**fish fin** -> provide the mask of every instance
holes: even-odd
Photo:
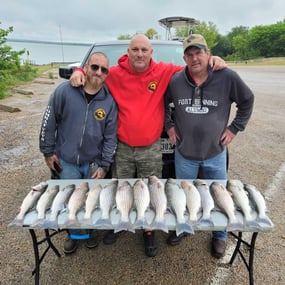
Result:
[[[135,229],[133,227],[131,223],[127,222],[121,222],[119,223],[118,223],[114,229],[114,233],[120,232],[123,231],[130,231],[134,233],[135,233]]]
[[[81,221],[82,224],[89,225],[93,225],[93,221],[92,218],[83,218]]]
[[[194,230],[193,229],[189,224],[185,223],[179,223],[181,224],[177,224],[176,229],[176,235],[178,236],[184,232],[192,234],[194,234]]]
[[[203,219],[202,217],[201,221],[200,219],[198,223],[198,227],[199,229],[199,224],[204,224],[212,226],[214,226],[214,223],[211,217],[209,218]]]
[[[68,219],[65,223],[60,226],[60,229],[64,229],[72,226],[80,226],[79,222],[77,221],[79,220],[73,219]]]
[[[273,225],[273,224],[269,218],[265,216],[261,216],[263,217],[257,217],[256,222],[264,224],[271,226]]]
[[[112,226],[111,220],[109,219],[100,219],[96,221],[95,225],[101,228],[108,227],[108,226]]]
[[[40,226],[42,230],[43,229],[48,229],[46,228],[52,229],[57,231],[59,228],[58,223],[57,225],[57,221],[47,221],[45,222]]]
[[[13,221],[8,224],[9,227],[14,226],[23,226],[24,219],[20,218],[22,219],[20,219],[16,217]]]
[[[261,229],[261,228],[260,224],[256,221],[251,220],[249,221],[245,221],[244,223],[246,227],[253,229]]]
[[[236,223],[229,223],[226,228],[226,231],[230,232],[235,231],[242,231],[244,229],[244,225],[239,222],[234,222]]]
[[[165,232],[168,233],[168,228],[165,223],[166,222],[153,221],[151,225],[150,225],[152,230],[160,230]]]

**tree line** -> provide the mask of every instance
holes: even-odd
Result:
[[[224,36],[219,33],[216,25],[212,22],[207,22],[203,21],[191,28],[191,33],[195,33],[202,34],[205,38],[209,47],[211,50],[212,54],[217,55],[229,61],[236,61],[253,59],[257,58],[280,57],[285,57],[285,18],[284,20],[271,25],[261,25],[250,28],[244,26],[240,26],[232,28],[231,31]],[[183,28],[175,29],[175,38],[185,38],[189,33],[189,29],[186,27]],[[158,39],[160,35],[153,29],[151,28],[146,31],[145,35],[151,39]],[[117,38],[120,39],[130,39],[132,35],[122,35]]]

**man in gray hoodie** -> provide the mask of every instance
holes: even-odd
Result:
[[[236,72],[228,68],[213,72],[209,65],[210,51],[203,36],[196,34],[192,34],[183,42],[184,52],[184,59],[186,66],[183,70],[175,74],[170,81],[165,98],[165,106],[166,110],[165,119],[165,128],[170,138],[171,143],[176,145],[175,152],[175,170],[177,179],[196,179],[201,168],[204,179],[221,180],[227,180],[227,146],[234,138],[238,132],[244,130],[252,112],[254,100],[254,96],[252,92],[248,87],[241,79]],[[223,257],[225,250],[227,233],[222,231],[214,231],[212,241],[212,255],[217,258]],[[169,236],[167,240],[168,244],[175,245],[179,243],[185,234],[178,236],[173,232]],[[230,112],[232,103],[236,103],[237,109],[234,119],[229,123]],[[171,118],[171,113],[168,107],[170,103],[174,103],[174,122]]]

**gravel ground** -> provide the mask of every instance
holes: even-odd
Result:
[[[58,259],[52,251],[48,252],[41,266],[41,284],[59,284],[63,285],[76,284],[180,284],[202,284],[249,284],[247,271],[241,260],[237,259],[233,266],[228,266],[234,243],[232,238],[228,238],[228,247],[226,256],[220,260],[212,258],[209,252],[210,233],[198,232],[184,239],[178,247],[166,246],[166,234],[158,231],[159,253],[155,258],[147,258],[144,254],[142,232],[139,231],[135,234],[127,233],[113,245],[105,246],[101,241],[97,248],[90,250],[82,244],[76,253],[70,256],[64,256],[62,246],[65,236],[64,232],[55,236],[54,242],[62,256]],[[256,186],[265,194],[270,216],[275,226],[272,232],[258,234],[256,245],[254,264],[254,272],[255,284],[285,284],[285,240],[284,217],[285,193],[284,189],[285,157],[285,126],[284,121],[285,97],[285,66],[275,66],[273,67],[233,67],[249,85],[256,95],[255,109],[251,120],[245,132],[239,134],[230,146],[230,160],[229,177]],[[24,95],[16,92],[10,97],[0,101],[0,104],[20,108],[21,112],[12,113],[0,112],[0,147],[1,151],[0,162],[0,186],[1,192],[0,211],[0,285],[25,284],[34,284],[34,279],[31,274],[34,264],[32,241],[28,230],[21,228],[12,228],[6,226],[16,215],[20,204],[32,185],[49,179],[49,172],[38,149],[38,137],[41,119],[50,93],[62,80],[58,78],[50,79],[46,75],[30,84],[18,87],[34,94]],[[57,78],[57,70],[51,70],[55,74]],[[100,240],[104,233],[100,232]]]

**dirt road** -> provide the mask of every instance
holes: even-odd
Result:
[[[178,247],[167,246],[165,242],[166,234],[158,232],[159,252],[155,258],[148,258],[144,255],[142,233],[138,232],[135,234],[127,233],[112,246],[104,246],[101,241],[97,248],[89,251],[83,244],[74,255],[58,258],[50,251],[41,265],[41,284],[59,284],[63,285],[76,284],[152,284],[156,285],[191,284],[203,285],[208,284],[248,284],[247,270],[240,259],[231,267],[227,265],[233,249],[233,240],[229,237],[226,257],[220,260],[212,258],[209,252],[210,233],[197,233],[184,239]],[[239,134],[229,147],[230,159],[229,178],[239,179],[243,182],[255,185],[265,194],[270,217],[275,225],[274,232],[259,234],[257,238],[254,265],[255,285],[272,284],[285,284],[285,239],[284,216],[285,194],[285,126],[284,122],[285,98],[285,66],[274,66],[272,67],[233,67],[254,91],[256,98],[253,116],[245,132]],[[34,82],[28,85],[19,87],[34,93],[29,95],[15,94],[0,103],[19,108],[21,112],[12,113],[0,112],[0,147],[1,151],[0,162],[0,186],[1,192],[0,211],[0,284],[6,285],[25,284],[35,284],[31,274],[34,264],[31,236],[27,230],[7,227],[7,225],[15,216],[21,203],[31,186],[49,178],[49,173],[38,148],[38,137],[41,120],[49,95],[61,79],[45,79],[48,84]],[[65,238],[65,233],[55,236],[55,243],[62,254],[62,245]],[[56,77],[57,70],[53,70]]]

